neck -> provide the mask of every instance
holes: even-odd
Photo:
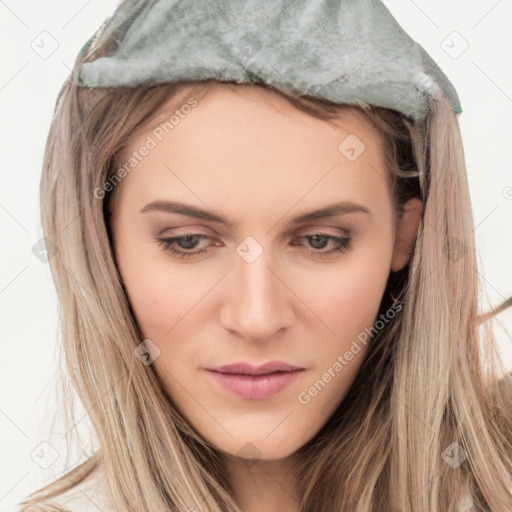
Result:
[[[300,512],[300,501],[292,474],[292,461],[290,457],[276,460],[247,460],[232,456],[225,456],[226,470],[237,502],[244,512]]]

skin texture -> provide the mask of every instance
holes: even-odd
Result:
[[[411,199],[400,222],[395,219],[392,199],[386,179],[381,137],[370,123],[349,109],[340,109],[340,120],[334,125],[298,110],[281,97],[258,86],[240,86],[238,91],[220,85],[209,92],[116,187],[111,206],[115,256],[139,327],[161,352],[152,364],[178,409],[204,438],[224,453],[234,492],[245,511],[298,510],[297,491],[286,473],[292,455],[318,432],[345,397],[368,351],[364,343],[350,361],[307,404],[299,402],[298,395],[307,391],[350,347],[360,333],[374,324],[390,270],[397,271],[407,263],[417,229],[422,202]],[[217,385],[205,368],[244,361],[257,365],[276,359],[305,369],[290,386],[266,400],[248,400],[236,397]],[[161,211],[140,211],[147,203],[158,200],[179,201],[224,216],[238,225],[229,228],[220,223]],[[342,200],[364,205],[371,213],[355,212],[293,224],[290,219]],[[173,247],[189,252],[206,249],[206,253],[182,259],[168,252],[156,238],[184,236],[189,233],[207,236]],[[352,161],[337,147],[350,134],[357,135],[366,148]],[[123,156],[127,160],[152,133],[150,128],[134,135]],[[248,253],[263,249],[260,255],[249,264],[236,250],[249,235],[254,239]],[[351,238],[348,251],[335,252],[336,240],[310,238],[317,233]],[[163,106],[160,114],[177,109],[176,99]]]

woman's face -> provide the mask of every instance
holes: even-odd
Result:
[[[184,95],[182,101],[169,103],[161,110],[175,117],[166,125],[158,125],[136,135],[125,149],[122,162],[130,162],[130,171],[115,188],[112,222],[116,258],[135,316],[150,354],[144,364],[151,363],[179,410],[202,436],[225,453],[259,459],[280,459],[292,454],[315,435],[341,403],[363,362],[390,270],[398,270],[407,260],[407,250],[395,243],[395,222],[380,137],[367,121],[344,109],[337,127],[294,108],[285,99],[260,87],[243,86],[237,91],[220,86],[198,101]],[[255,367],[276,361],[259,375],[241,375],[255,369],[249,366],[220,370],[221,366],[243,364]]]

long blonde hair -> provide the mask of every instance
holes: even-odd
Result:
[[[479,316],[482,287],[477,270],[473,223],[459,123],[445,97],[433,100],[425,122],[414,122],[396,111],[364,104],[348,106],[369,119],[386,141],[386,157],[398,217],[406,200],[417,195],[425,203],[410,263],[401,271],[391,274],[381,308],[383,313],[394,301],[402,305],[399,313],[369,343],[367,356],[345,400],[317,435],[298,451],[293,472],[302,495],[301,509],[305,512],[374,511],[459,511],[465,495],[471,495],[478,510],[504,510],[512,505],[512,381],[501,362],[490,325]],[[149,122],[163,102],[184,92],[199,100],[216,81],[141,86],[136,88],[92,89],[78,87],[69,80],[60,92],[46,147],[41,184],[41,212],[44,234],[59,249],[49,261],[58,294],[66,368],[72,384],[89,415],[100,448],[81,465],[23,500],[24,507],[36,505],[45,510],[62,510],[50,501],[82,480],[101,463],[115,510],[240,512],[217,450],[197,433],[174,406],[151,366],[142,365],[133,352],[143,338],[136,324],[113,256],[107,207],[108,193],[101,201],[93,191],[103,187],[119,166],[118,155],[135,131]],[[336,118],[342,106],[260,84],[290,100],[295,107],[327,121]],[[451,466],[443,455],[451,447],[468,456],[458,467]],[[74,397],[64,389],[64,407],[70,408]],[[243,85],[224,83],[235,89]]]

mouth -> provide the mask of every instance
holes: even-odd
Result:
[[[267,399],[275,395],[293,383],[296,379],[305,369],[295,366],[280,362],[272,362],[257,366],[251,365],[247,363],[240,363],[213,368],[206,369],[216,383],[234,395],[241,398],[251,400],[262,400]]]

